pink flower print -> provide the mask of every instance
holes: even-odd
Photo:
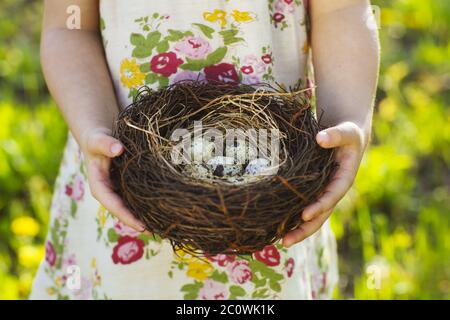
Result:
[[[76,258],[75,254],[69,254],[69,255],[63,258],[63,265],[66,266],[70,266],[75,265],[77,264],[76,259]]]
[[[178,66],[182,64],[183,60],[179,59],[174,52],[169,52],[165,53],[161,53],[156,55],[151,59],[150,64],[152,72],[160,74],[165,77],[168,77],[173,74],[177,72]]]
[[[293,258],[291,257],[286,261],[285,268],[287,275],[290,278],[292,275],[294,270],[295,262]]]
[[[232,281],[238,284],[243,284],[251,280],[252,276],[252,272],[249,266],[249,265],[248,261],[236,261],[229,265],[228,268],[228,273]]]
[[[293,0],[284,0],[284,1],[287,5],[287,10],[289,13],[293,13],[295,10],[294,4]]]
[[[247,55],[244,59],[244,66],[251,67],[256,73],[260,75],[265,73],[266,71],[266,63],[260,59],[260,58],[253,54],[249,54],[251,55]]]
[[[285,17],[282,13],[278,12],[276,12],[273,16],[273,20],[277,23],[279,23],[283,21]]]
[[[191,71],[185,70],[187,71],[178,72],[174,78],[173,83],[174,83],[185,80],[192,80],[201,82],[205,82],[206,80],[205,75],[202,73],[198,73]]]
[[[187,57],[196,60],[206,58],[207,54],[211,52],[211,47],[208,41],[200,37],[189,36],[178,42],[174,47],[175,51],[183,54]]]
[[[261,59],[265,64],[269,64],[272,63],[273,59],[271,55],[272,54],[266,54],[262,56]]]
[[[287,11],[290,13],[294,12],[295,9],[293,0],[277,0],[274,5],[275,11],[279,12],[280,13],[284,12],[287,7]]]
[[[273,245],[269,245],[265,247],[264,248],[264,249],[260,251],[257,251],[254,255],[257,260],[262,262],[271,267],[278,266],[280,263],[280,254],[276,247]]]
[[[253,73],[254,71],[253,67],[251,66],[243,66],[242,65],[241,70],[243,73],[248,75],[249,74]]]
[[[87,300],[92,299],[92,291],[93,285],[91,281],[89,279],[82,277],[80,283],[80,287],[78,290],[74,290],[74,295],[75,299],[80,300]]]
[[[140,234],[141,233],[128,226],[122,223],[121,221],[117,220],[114,224],[114,229],[116,232],[118,234],[122,236],[138,237]]]
[[[225,285],[221,283],[210,279],[206,279],[203,286],[199,291],[199,298],[202,300],[224,300],[228,298],[228,291],[226,285]]]
[[[46,246],[45,254],[45,258],[48,264],[53,267],[55,265],[56,261],[56,252],[53,245],[50,241],[47,241]]]
[[[72,186],[70,185],[66,185],[65,188],[65,194],[70,197],[72,196],[73,190]]]
[[[73,182],[72,189],[73,187],[71,196],[75,201],[79,201],[83,199],[85,189],[84,185],[84,181],[81,175],[76,175]]]
[[[234,65],[229,63],[219,63],[221,64],[212,65],[204,68],[204,72],[207,80],[212,83],[215,83],[219,82],[224,83],[239,84],[239,77]]]
[[[285,8],[286,4],[283,0],[278,0],[274,3],[274,7],[275,11],[279,12],[283,12]]]
[[[259,62],[257,56],[253,54],[249,54],[245,56],[244,60],[244,64],[249,65],[255,65]]]
[[[216,262],[218,265],[223,267],[228,265],[230,263],[235,261],[236,257],[235,255],[219,254],[218,255],[212,256],[207,256],[208,259],[213,262]]]
[[[142,240],[128,236],[122,236],[118,241],[117,245],[113,249],[112,259],[115,264],[121,263],[122,264],[130,264],[142,258],[144,251],[144,243]]]
[[[243,79],[242,83],[251,85],[261,83],[261,79],[258,75],[254,75],[254,74],[252,75],[246,75]]]

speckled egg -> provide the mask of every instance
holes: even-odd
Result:
[[[206,165],[204,164],[199,164],[191,163],[193,164],[189,164],[184,167],[184,173],[189,176],[199,179],[205,179],[209,177],[210,175],[210,171]]]
[[[212,158],[207,162],[207,166],[212,174],[214,176],[218,177],[237,176],[242,174],[243,166],[239,164],[235,164],[233,157],[229,157],[217,156]]]
[[[253,175],[256,176],[263,175],[267,175],[271,169],[270,166],[270,161],[264,158],[257,158],[249,162],[245,169],[245,174]]]
[[[192,143],[191,152],[192,162],[197,162],[199,161],[205,163],[211,159],[214,155],[215,146],[214,142],[208,141],[208,140],[201,137],[196,137]]]

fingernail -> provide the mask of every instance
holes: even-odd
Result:
[[[327,132],[323,131],[322,131],[317,134],[317,138],[319,141],[320,142],[324,143],[328,142],[329,138],[329,136]]]
[[[114,143],[111,147],[111,152],[115,155],[119,153],[122,149],[122,145],[119,143]]]

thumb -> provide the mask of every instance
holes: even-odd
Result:
[[[351,122],[344,122],[332,127],[328,128],[321,131],[316,135],[316,140],[319,145],[324,148],[332,148],[344,145],[358,144],[362,143],[363,137],[362,131],[355,123]]]
[[[96,132],[89,137],[88,142],[88,147],[91,152],[103,155],[112,158],[118,156],[123,153],[124,147],[121,142],[110,135],[103,132]]]

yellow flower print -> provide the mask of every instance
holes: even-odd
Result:
[[[51,288],[47,288],[47,293],[50,295],[54,295],[56,293],[54,288],[50,287]]]
[[[95,256],[93,259],[92,257],[91,263],[91,267],[94,269],[96,269],[97,266],[97,262]]]
[[[218,9],[216,9],[212,12],[205,12],[204,11],[203,16],[206,21],[213,22],[219,21],[222,28],[223,27],[226,25],[226,12],[222,10]]]
[[[61,287],[63,283],[63,281],[61,277],[59,276],[58,277],[57,276],[55,280],[55,284],[57,287]]]
[[[176,249],[175,254],[175,259],[180,262],[187,263],[198,261],[198,258],[196,258],[189,252],[190,250],[189,248],[186,248],[182,249]],[[194,252],[193,250],[192,252]]]
[[[122,84],[128,88],[134,88],[139,86],[143,84],[145,77],[144,73],[141,72],[137,63],[135,59],[124,59],[121,64],[120,70],[121,76],[121,80]]]
[[[255,19],[253,14],[249,12],[245,11],[241,11],[234,9],[231,15],[234,19],[236,22],[240,22],[245,23],[254,21]]]
[[[107,215],[106,212],[106,208],[102,206],[100,206],[97,212],[97,216],[99,223],[101,227],[105,227],[104,226],[106,222]]]
[[[202,281],[209,277],[212,273],[213,272],[213,268],[210,263],[200,260],[195,260],[197,261],[193,261],[188,264],[187,276],[193,278],[197,280]]]

